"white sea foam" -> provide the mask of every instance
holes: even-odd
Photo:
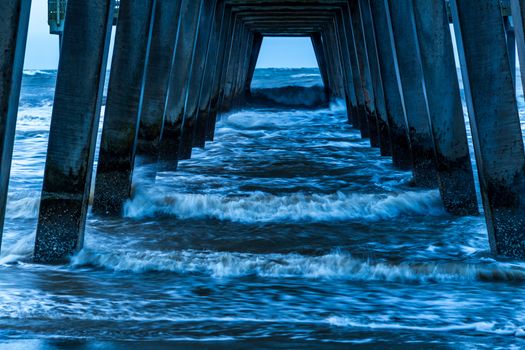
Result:
[[[216,278],[255,276],[263,278],[339,279],[357,281],[381,281],[415,283],[423,282],[472,281],[525,281],[525,270],[519,267],[494,264],[479,265],[456,262],[410,263],[397,264],[359,259],[349,254],[336,252],[320,256],[307,256],[296,254],[261,254],[194,251],[190,250],[174,252],[122,250],[113,249],[104,252],[87,247],[72,259],[72,266],[93,266],[116,271],[125,271],[137,273],[158,272],[169,272],[181,274],[202,274]]]
[[[298,193],[283,195],[276,195],[260,192],[255,192],[247,195],[189,194],[182,193],[166,194],[159,191],[138,191],[134,198],[125,205],[125,216],[129,218],[141,218],[162,215],[174,216],[180,219],[212,218],[220,220],[244,223],[265,222],[329,222],[355,220],[378,221],[404,216],[423,215],[440,216],[445,214],[437,191],[409,192],[390,194],[359,194],[338,192],[331,194],[316,194]]]
[[[29,197],[25,197],[17,199],[9,198],[7,203],[6,212],[6,217],[11,220],[12,219],[29,219],[36,218],[38,214],[40,200],[39,195]]]
[[[26,76],[46,75],[52,75],[56,74],[54,72],[38,70],[24,70],[23,73]]]
[[[294,79],[305,78],[317,78],[322,76],[319,74],[313,73],[308,74],[306,73],[304,74],[299,74],[291,75],[290,78],[296,78]]]
[[[424,332],[447,332],[470,331],[493,334],[504,335],[512,335],[522,337],[524,333],[524,329],[513,324],[503,325],[499,325],[495,322],[478,322],[458,324],[454,324],[446,326],[438,326],[434,327],[428,326],[408,325],[397,323],[365,323],[354,320],[350,318],[342,317],[331,317],[326,320],[330,325],[338,327],[361,328],[366,328],[376,330],[404,330]]]

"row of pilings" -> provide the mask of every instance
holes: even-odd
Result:
[[[216,120],[222,113],[240,106],[248,94],[264,36],[306,36],[311,38],[327,97],[346,101],[349,122],[385,156],[392,157],[394,167],[413,171],[413,184],[427,188],[439,188],[445,209],[453,215],[474,215],[479,212],[454,53],[453,37],[457,45],[483,203],[491,248],[494,254],[516,257],[525,257],[525,156],[517,104],[515,82],[515,42],[518,47],[521,67],[525,67],[524,0],[511,0],[512,13],[505,1],[493,0],[294,0],[121,0],[107,96],[98,166],[94,182],[92,176],[115,7],[114,0],[68,0],[61,49],[34,253],[34,261],[44,263],[62,262],[82,248],[92,182],[95,187],[92,209],[96,215],[121,215],[124,202],[130,198],[135,164],[146,165],[152,178],[157,171],[175,171],[179,160],[190,159],[193,149],[213,140]],[[0,228],[4,220],[31,0],[2,0],[0,9]],[[454,31],[452,36],[449,23],[452,18]]]

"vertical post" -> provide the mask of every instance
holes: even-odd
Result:
[[[325,51],[328,62],[328,72],[330,81],[331,89],[331,98],[339,98],[342,96],[341,91],[342,87],[341,80],[340,65],[335,55],[334,40],[330,32],[329,28],[325,27],[321,33],[323,48],[324,52]]]
[[[197,113],[197,123],[193,146],[205,148],[206,134],[210,111],[210,105],[212,101],[216,76],[220,73],[221,68],[220,59],[224,44],[223,38],[226,25],[225,20],[226,16],[225,11],[226,6],[224,1],[218,1],[216,12],[211,33],[208,61],[205,67],[204,82],[199,100],[199,105]]]
[[[232,37],[232,44],[225,77],[222,94],[219,104],[220,108],[219,112],[222,113],[229,110],[231,107],[231,103],[233,92],[233,87],[235,76],[235,72],[236,64],[239,59],[242,33],[242,25],[240,20],[236,16]]]
[[[515,33],[515,38],[518,50],[518,57],[520,65],[522,84],[525,88],[525,0],[511,0],[511,5],[512,15]]]
[[[336,16],[336,28],[342,64],[343,64],[343,69],[345,85],[346,101],[348,121],[350,123],[356,128],[358,125],[358,108],[355,88],[353,82],[353,78],[350,55],[350,51],[348,46],[348,42],[345,26],[343,20],[342,12],[340,11]]]
[[[370,140],[372,147],[379,147],[378,125],[377,120],[375,102],[375,98],[370,70],[366,45],[364,36],[364,32],[361,19],[359,1],[357,0],[349,1],[352,20],[352,24],[360,74],[361,82],[363,87],[364,99],[364,105],[361,106],[361,113],[367,117],[370,137]]]
[[[511,67],[511,71],[514,84],[514,88],[516,89],[516,39],[515,30],[512,22],[512,18],[508,16],[505,16],[504,19],[507,47],[509,55],[509,59]]]
[[[481,7],[477,0],[451,0],[451,5],[469,113],[471,124],[481,189],[491,248],[495,254],[516,257],[525,257],[525,155],[516,99],[514,91],[503,22],[499,0],[486,0]]]
[[[109,47],[113,18],[114,0],[68,0],[67,12],[53,109],[43,187],[35,245],[34,260],[41,263],[50,263],[61,262],[82,248],[90,190],[93,163]]]
[[[243,35],[240,58],[236,76],[234,93],[233,108],[239,108],[244,101],[245,97],[244,90],[244,86],[246,79],[250,57],[251,49],[253,45],[253,33],[245,28],[243,30]]]
[[[137,162],[141,165],[153,166],[157,164],[159,149],[160,137],[163,124],[170,77],[173,61],[175,44],[180,20],[181,0],[157,0],[155,8],[155,20],[153,24],[149,58],[146,70],[144,85],[142,108],[140,112],[140,122],[136,152]],[[152,169],[150,173],[154,176],[156,170]]]
[[[4,0],[0,14],[0,51],[2,55],[0,61],[0,249],[1,247],[10,173],[20,93],[23,70],[31,4],[31,0]]]
[[[190,77],[194,55],[203,0],[182,0],[181,10],[180,14],[181,18],[175,49],[175,54],[170,81],[165,116],[165,120],[159,147],[159,162],[158,166],[160,171],[174,171],[177,169],[179,148],[181,135],[181,129]]]
[[[225,10],[225,20],[226,26],[221,39],[221,48],[219,53],[220,57],[220,68],[214,78],[212,97],[209,108],[209,115],[206,130],[206,140],[213,142],[217,118],[221,107],[223,92],[233,44],[234,34],[234,28],[236,19],[231,9],[231,6],[227,6]]]
[[[352,17],[350,11],[350,7],[348,4],[343,9],[343,23],[345,27],[350,57],[350,62],[352,69],[353,82],[357,101],[357,113],[355,119],[358,123],[353,126],[359,128],[362,138],[370,138],[369,132],[368,119],[366,115],[365,98],[364,88],[363,87],[361,77],[360,66],[356,47],[355,36],[352,23]]]
[[[423,0],[413,0],[414,16],[421,60],[432,132],[434,139],[440,190],[444,205],[449,213],[461,215],[472,215],[478,213],[478,208],[474,180],[458,80],[446,6],[445,1]]]
[[[398,168],[408,170],[413,168],[411,150],[402,96],[397,75],[397,61],[393,44],[390,15],[386,0],[370,0],[371,9],[374,28],[376,35],[380,39],[376,41],[378,53],[378,57],[384,92],[386,109],[390,132],[392,151],[393,164]]]
[[[207,84],[203,80],[205,70],[207,62],[207,58],[209,51],[212,23],[214,19],[216,0],[208,0],[203,2],[203,8],[201,12],[197,38],[195,45],[194,57],[186,96],[186,100],[181,130],[181,136],[178,159],[181,160],[186,159],[190,159],[192,152],[199,99],[203,84]]]
[[[251,85],[255,71],[263,40],[263,35],[260,33],[253,33],[253,44],[252,49],[250,55],[250,60],[248,68],[247,77],[246,82],[245,80],[244,87],[245,95],[249,96],[251,93]]]
[[[377,122],[379,143],[380,143],[381,156],[392,156],[392,150],[390,134],[386,109],[385,99],[382,80],[377,53],[376,37],[373,25],[372,16],[370,8],[369,0],[359,0],[364,34],[368,56],[369,65],[371,76],[372,87],[374,92]]]
[[[327,63],[322,46],[322,41],[320,33],[315,33],[311,35],[312,44],[314,51],[320,71],[326,95],[330,97],[331,91],[330,82],[328,76]]]
[[[221,33],[219,53],[218,69],[216,70],[212,87],[212,94],[208,108],[208,112],[206,126],[206,134],[205,141],[213,141],[215,130],[217,117],[220,106],[220,100],[222,92],[230,51],[232,44],[232,34],[235,18],[232,13],[230,5],[225,5],[225,15],[223,29]]]
[[[150,47],[150,42],[154,18],[155,0],[122,0],[120,4],[119,15],[106,107],[96,179],[93,211],[98,214],[105,215],[121,215],[124,203],[131,196],[132,177],[134,166],[136,142],[144,88],[144,80]]]
[[[426,100],[420,56],[418,51],[416,31],[413,16],[412,0],[388,0],[390,7],[395,50],[397,56],[399,77],[402,89],[409,134],[414,165],[414,179],[417,186],[432,188],[438,187],[437,174],[433,138],[430,127],[429,114]]]
[[[334,84],[333,97],[341,99],[345,97],[345,93],[343,76],[342,67],[341,57],[339,54],[339,49],[337,45],[337,40],[335,36],[333,25],[329,25],[323,32],[323,41],[331,61],[330,66],[331,64],[332,69],[333,79]]]

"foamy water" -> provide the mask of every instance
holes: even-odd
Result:
[[[146,341],[145,348],[219,346],[257,348],[394,348],[413,349],[434,348],[517,349],[525,346],[525,264],[515,261],[498,261],[490,254],[483,217],[456,218],[445,213],[438,192],[411,187],[409,173],[397,170],[346,123],[346,111],[340,102],[313,110],[286,110],[268,107],[229,112],[218,124],[216,142],[208,144],[206,150],[195,150],[193,160],[181,162],[178,173],[160,173],[153,184],[141,175],[149,169],[138,169],[132,197],[126,204],[122,218],[89,217],[84,248],[66,266],[39,266],[31,263],[53,96],[55,72],[25,71],[3,248],[0,258],[0,348],[12,349],[73,348],[87,339],[99,348],[128,348],[128,341]],[[291,83],[307,87],[321,84],[316,70],[257,70],[255,86],[285,88]]]

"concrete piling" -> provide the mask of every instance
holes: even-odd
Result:
[[[198,110],[198,104],[203,85],[208,83],[203,81],[209,50],[212,25],[215,13],[215,8],[217,0],[208,0],[203,2],[199,24],[197,39],[195,43],[194,54],[190,78],[186,96],[182,98],[186,99],[181,130],[181,136],[178,159],[182,160],[191,158]]]
[[[351,66],[354,89],[356,95],[357,105],[357,114],[354,120],[358,122],[353,126],[359,128],[362,138],[369,138],[370,136],[369,128],[368,124],[369,122],[365,112],[366,111],[365,104],[365,95],[361,77],[360,66],[360,60],[359,62],[355,41],[355,35],[352,23],[352,18],[349,5],[347,4],[342,12],[343,18],[343,25],[345,26],[346,38],[348,42],[348,46]]]
[[[346,99],[345,84],[343,70],[343,66],[341,60],[340,50],[334,27],[331,26],[325,30],[325,40],[323,40],[327,48],[327,51],[331,60],[331,62],[333,78],[332,78],[334,86],[332,94],[334,98],[341,99]]]
[[[358,0],[349,1],[356,50],[357,54],[360,76],[364,97],[364,104],[360,106],[360,113],[367,117],[370,140],[372,147],[380,148],[380,144],[378,130],[378,125],[376,111],[374,90],[372,84],[372,79],[370,69],[361,16],[360,5]]]
[[[122,0],[120,4],[119,17],[115,41],[115,46],[108,91],[100,151],[97,170],[93,211],[100,215],[120,215],[125,201],[130,198],[135,157],[136,142],[142,105],[146,67],[149,55],[156,0]]]
[[[31,0],[5,0],[0,11],[0,51],[2,55],[0,61],[0,181],[0,249],[2,244],[2,237],[6,207],[9,181],[19,101],[23,71],[25,51],[28,31]]]
[[[181,22],[179,28],[175,49],[175,53],[170,81],[170,86],[167,100],[164,125],[162,131],[159,149],[159,160],[158,167],[159,171],[176,171],[178,164],[178,158],[181,135],[181,131],[187,94],[190,78],[195,49],[195,43],[197,39],[201,10],[203,6],[203,0],[182,0],[181,11]]]
[[[58,71],[49,141],[34,253],[34,261],[41,263],[55,263],[62,262],[82,248],[87,213],[97,134],[113,18],[114,0],[69,0],[67,6],[67,19],[65,23],[60,61]]]
[[[218,68],[214,77],[212,88],[212,95],[208,109],[208,113],[206,125],[206,141],[213,141],[220,101],[222,94],[223,83],[225,78],[230,51],[232,44],[232,35],[235,19],[234,15],[232,13],[230,6],[226,5],[223,22],[223,28],[221,31],[220,41],[221,45],[218,54]]]
[[[327,67],[327,63],[325,53],[322,46],[322,42],[321,33],[312,33],[311,38],[312,46],[314,50],[320,71],[323,82],[324,87],[326,96],[330,96],[331,92],[330,82]]]
[[[525,1],[521,0],[510,0],[513,22],[514,26],[515,38],[517,46],[521,74],[522,86],[525,86]]]
[[[377,52],[376,37],[370,7],[369,0],[359,0],[362,21],[364,30],[364,34],[371,77],[371,81],[374,93],[375,111],[377,122],[378,137],[381,154],[383,156],[392,156],[392,148],[389,128],[384,93]]]
[[[413,2],[418,45],[421,58],[426,100],[427,100],[431,129],[435,146],[436,162],[439,178],[439,186],[444,205],[448,212],[458,215],[473,215],[478,213],[478,208],[472,167],[457,74],[446,6],[444,2],[429,0],[419,0]]]
[[[181,0],[157,0],[155,8],[155,19],[153,24],[149,57],[146,69],[142,105],[140,112],[140,123],[137,141],[136,154],[137,165],[142,165],[155,168],[158,160],[160,138],[163,125],[168,91],[175,46],[180,20],[180,12]],[[147,173],[154,178],[156,169],[149,169]]]
[[[244,86],[245,95],[249,96],[251,93],[251,85],[255,71],[257,62],[260,52],[262,45],[263,40],[263,36],[259,33],[253,33],[253,42],[249,58],[249,62],[246,80]]]
[[[476,157],[481,190],[491,249],[495,254],[516,257],[525,257],[525,201],[523,197],[525,192],[525,156],[519,116],[516,101],[501,9],[499,0],[484,1],[484,6],[480,6],[476,0],[454,0],[450,2],[461,65]]]
[[[379,66],[382,80],[385,99],[385,104],[389,127],[392,149],[393,165],[401,169],[409,170],[413,169],[412,153],[409,138],[404,106],[402,98],[402,94],[397,74],[397,59],[393,42],[391,27],[390,13],[386,0],[370,0],[371,10],[374,28],[377,37],[382,39],[376,41],[377,45]]]
[[[226,71],[222,85],[221,95],[219,98],[219,107],[218,116],[227,110],[231,109],[231,105],[233,97],[234,74],[236,65],[239,58],[241,47],[242,29],[242,25],[241,21],[237,18],[235,18],[232,35],[231,47],[230,49],[228,61],[226,65]]]
[[[345,87],[345,98],[347,110],[348,122],[352,124],[356,128],[358,128],[359,118],[358,119],[359,112],[356,93],[355,89],[350,56],[350,50],[348,46],[349,41],[348,40],[342,12],[339,12],[336,17],[336,27],[340,49],[341,59],[343,68]]]
[[[435,157],[433,136],[430,127],[429,113],[425,95],[424,79],[417,44],[417,37],[413,15],[412,0],[388,0],[391,18],[391,24],[397,58],[399,78],[401,85],[412,153],[414,180],[417,186],[432,188],[438,188],[437,167]]]
[[[226,7],[224,1],[218,1],[217,5],[216,14],[213,21],[211,32],[209,52],[207,62],[205,66],[205,71],[198,106],[196,127],[193,146],[204,148],[205,145],[207,129],[210,115],[210,107],[213,99],[216,76],[220,74],[221,66],[221,40],[224,34],[222,32],[226,30],[227,22],[225,11]]]

